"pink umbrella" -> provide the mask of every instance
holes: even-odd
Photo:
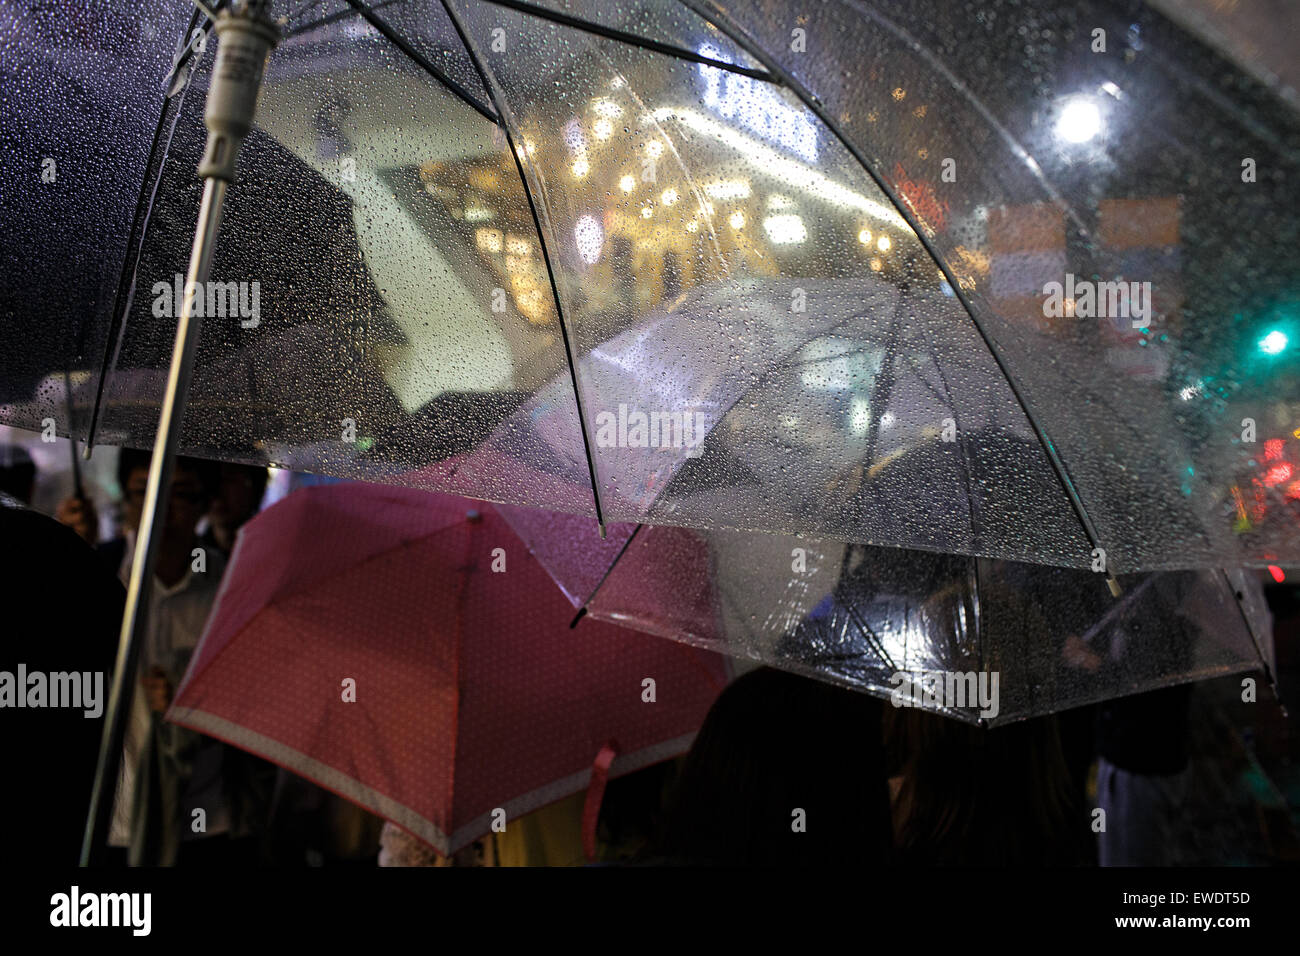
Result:
[[[303,489],[256,517],[242,531],[211,619],[176,697],[168,719],[267,758],[373,811],[449,855],[488,832],[503,811],[507,821],[588,787],[587,849],[593,849],[595,818],[605,780],[684,753],[728,674],[720,656],[593,620],[571,630],[572,606],[492,505],[402,488],[349,484]]]

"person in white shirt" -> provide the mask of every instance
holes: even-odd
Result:
[[[124,757],[109,840],[110,845],[129,847],[128,859],[131,864],[171,865],[177,861],[183,840],[220,835],[229,828],[229,815],[221,779],[222,744],[162,720],[198,642],[217,593],[225,562],[219,551],[200,546],[195,529],[212,498],[218,472],[215,463],[178,457],[156,566],[145,642],[139,654],[140,689],[134,696],[124,744]],[[124,496],[124,545],[117,569],[124,582],[129,577],[139,516],[148,479],[148,455],[124,450],[125,461],[119,470]],[[203,809],[202,829],[197,829],[194,809]]]

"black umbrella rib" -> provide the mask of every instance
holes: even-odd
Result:
[[[319,6],[325,0],[305,0],[304,4],[295,11],[291,10],[284,18],[286,23],[295,19],[304,17],[310,11]],[[290,31],[286,31],[282,33],[282,41],[286,36],[291,35]],[[296,30],[291,32],[297,32]]]
[[[528,15],[547,20],[578,30],[681,59],[768,82],[776,82],[769,71],[734,64],[702,55],[676,45],[653,40],[636,34],[610,27],[521,0],[480,0],[487,3],[511,9]]]
[[[527,201],[537,235],[551,290],[567,359],[592,490],[595,514],[601,538],[605,537],[605,524],[591,442],[588,431],[572,344],[565,319],[554,268],[551,261],[546,236],[542,228],[540,215],[521,158],[521,151],[517,146],[508,120],[505,104],[499,101],[493,91],[493,84],[462,22],[448,0],[440,1],[461,41],[471,62],[496,110]]]
[[[1266,678],[1269,682],[1276,696],[1281,700],[1276,676],[1264,652],[1262,643],[1243,604],[1244,596],[1240,596],[1238,591],[1229,578],[1226,569],[1218,569],[1219,573],[1228,589],[1229,595],[1235,602],[1244,625],[1251,640]]]
[[[489,107],[418,51],[387,23],[378,17],[370,7],[362,0],[345,0],[358,14],[409,58],[482,116],[497,125],[502,125],[499,116]]]
[[[88,456],[96,441],[103,405],[105,385],[116,350],[114,346],[124,329],[126,311],[129,307],[135,267],[138,263],[153,197],[163,173],[160,165],[152,189],[148,181],[143,184],[137,203],[127,247],[128,251],[118,283],[114,306],[89,421],[85,451]],[[346,0],[359,14],[422,68],[495,125],[499,123],[498,117],[469,93],[420,54],[359,0]],[[153,167],[168,124],[169,110],[164,106],[155,129],[146,166],[146,178]],[[190,36],[199,23],[207,20],[206,15],[196,9],[192,15],[184,36]],[[186,64],[195,51],[189,46],[173,67],[172,75]]]
[[[292,29],[286,30],[282,33],[281,43],[291,38],[308,33],[321,27],[331,25],[341,20],[349,18],[356,14],[350,10],[342,11],[324,16],[312,21],[301,23]],[[405,2],[403,0],[382,0],[371,5],[371,11],[377,11],[397,3]],[[297,16],[301,16],[324,0],[318,0],[298,11]]]
[[[881,639],[870,626],[857,608],[850,601],[846,601],[843,605],[852,622],[860,628],[869,646],[878,653],[883,661],[896,673],[899,669],[897,664],[893,661]]]
[[[862,151],[853,143],[817,97],[753,41],[719,9],[710,14],[699,0],[679,0],[683,5],[714,25],[759,62],[804,103],[855,159],[907,224],[941,271],[957,299],[961,303],[1029,422],[1062,486],[1086,536],[1093,548],[1103,550],[1097,530],[1059,453],[1026,400],[1018,383],[952,271],[907,206],[878,174]],[[1108,568],[1106,575],[1112,590],[1119,587],[1113,571]]]
[[[604,572],[598,582],[586,598],[570,624],[571,629],[575,627],[581,619],[587,614],[589,605],[614,569],[618,565],[632,543],[645,525],[638,523]]]
[[[906,46],[947,81],[954,91],[962,97],[996,133],[1013,155],[1024,163],[1034,179],[1057,207],[1068,217],[1081,237],[1088,238],[1090,231],[1073,207],[1049,181],[1038,164],[1016,138],[997,118],[978,96],[964,83],[931,51],[896,23],[867,5],[846,0],[859,14],[872,20]]]
[[[95,444],[101,414],[106,380],[115,361],[117,340],[125,331],[126,313],[131,304],[136,272],[143,247],[143,242],[158,185],[161,181],[166,150],[162,159],[158,159],[171,114],[171,97],[165,97],[150,146],[140,191],[138,195],[122,265],[114,296],[114,303],[109,322],[95,395],[88,424],[84,453],[88,459]],[[192,14],[181,40],[191,37],[200,22],[207,22],[207,16],[196,9]],[[193,54],[193,45],[187,45],[182,55],[177,58],[166,81],[169,85],[183,63]],[[83,324],[78,346],[78,358],[85,350],[86,326]],[[156,158],[158,166],[151,186],[150,179]],[[187,83],[176,94],[183,97]]]

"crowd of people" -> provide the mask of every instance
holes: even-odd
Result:
[[[1166,863],[1167,831],[1188,785],[1188,688],[1170,689],[993,729],[978,728],[769,667],[743,673],[718,697],[687,757],[610,781],[600,818],[601,858],[607,862],[658,864],[1151,865]],[[96,855],[106,865],[487,865],[582,863],[582,795],[559,802],[445,860],[404,832],[266,761],[163,719],[205,626],[240,527],[260,509],[266,487],[266,468],[179,457],[164,519],[148,626],[132,701],[107,844]],[[34,594],[44,594],[49,626],[95,644],[79,658],[110,671],[148,476],[149,454],[123,449],[115,476],[121,495],[115,533],[100,541],[100,517],[86,497],[70,496],[57,507],[57,523],[26,509],[37,474],[29,456],[10,447],[0,454],[0,514],[9,544],[4,585],[31,607]],[[87,720],[64,737],[67,775],[43,778],[28,794],[68,816],[58,825],[78,838],[102,723]],[[75,839],[33,833],[31,851],[73,853]],[[33,767],[49,761],[43,733],[35,733],[21,759]],[[50,582],[45,554],[57,551],[61,578]],[[1108,821],[1102,832],[1094,825],[1100,808]],[[58,602],[70,589],[85,600]],[[35,634],[28,657],[41,660]]]

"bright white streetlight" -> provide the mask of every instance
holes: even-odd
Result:
[[[1084,143],[1096,137],[1102,130],[1101,110],[1091,98],[1079,96],[1069,100],[1063,108],[1056,124],[1055,131],[1057,136],[1070,143]]]

